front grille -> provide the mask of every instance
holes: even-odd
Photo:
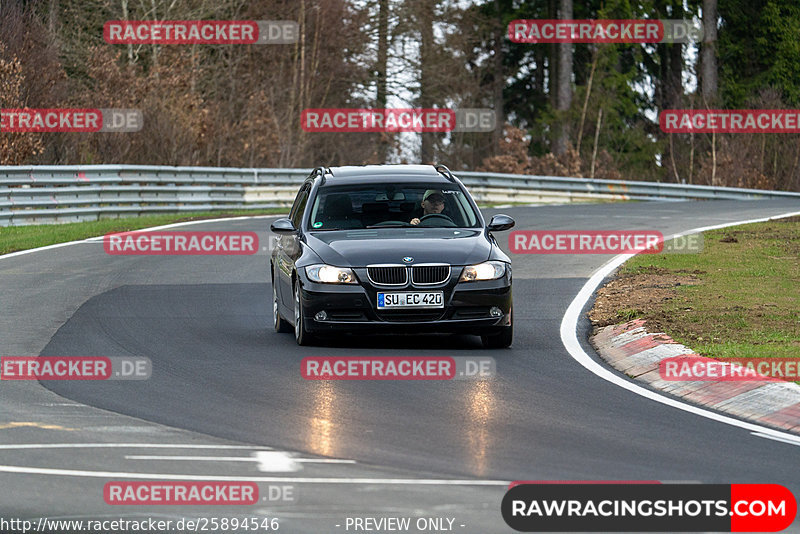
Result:
[[[416,265],[412,267],[412,282],[416,285],[433,285],[445,282],[450,278],[450,265],[444,264],[433,264],[431,265]]]
[[[406,266],[400,265],[384,265],[382,266],[367,266],[367,273],[370,281],[375,285],[390,286],[404,286],[407,282],[407,270]]]

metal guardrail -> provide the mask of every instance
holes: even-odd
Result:
[[[115,165],[90,166],[0,166],[0,226],[82,221],[160,213],[289,207],[299,186],[312,169],[265,169]],[[635,182],[577,178],[470,172],[456,172],[479,202],[505,203],[510,202],[548,202],[583,201],[597,198],[651,200],[792,198],[800,199],[800,193],[648,182]]]

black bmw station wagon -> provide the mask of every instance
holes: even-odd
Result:
[[[271,258],[274,327],[277,332],[294,332],[298,345],[311,344],[316,336],[326,333],[442,332],[478,334],[487,348],[509,347],[513,336],[512,307],[512,277],[510,259],[500,250],[492,233],[513,228],[514,220],[506,215],[495,215],[487,225],[466,187],[445,166],[401,165],[318,167],[302,184],[288,218],[276,220],[270,227],[278,236]]]

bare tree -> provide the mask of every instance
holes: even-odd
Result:
[[[715,100],[718,84],[718,73],[716,51],[717,29],[717,0],[703,0],[703,13],[702,13],[704,33],[701,55],[702,77],[702,93],[706,106],[710,105]]]
[[[389,0],[379,0],[378,9],[378,41],[377,64],[377,94],[376,103],[378,108],[386,108],[388,100],[387,86],[388,70],[389,15]],[[382,135],[379,140],[378,147],[378,159],[380,163],[385,163],[388,157],[389,147],[388,135]]]
[[[503,17],[502,0],[495,0],[496,16],[494,34],[493,61],[493,86],[494,108],[496,120],[496,127],[493,133],[493,145],[495,148],[494,156],[498,154],[500,143],[503,137],[503,126],[505,122],[503,90],[506,84],[504,69],[503,43],[506,37],[506,27],[503,23]]]
[[[667,44],[663,43],[657,45],[659,62],[659,75],[656,90],[656,103],[660,110],[680,108],[683,100],[683,91],[682,76],[684,67],[682,43],[675,42]],[[680,19],[684,17],[683,0],[662,0],[659,12],[673,19]],[[665,146],[664,159],[670,163],[671,168],[666,170],[669,176],[679,182],[679,172],[675,165],[676,157],[672,152],[680,149],[673,141]]]
[[[436,45],[434,37],[434,28],[436,0],[419,0],[420,46],[420,90],[419,103],[421,108],[432,108],[434,103],[434,90],[435,62],[434,58]],[[422,163],[434,163],[434,135],[430,133],[421,133],[421,152],[420,159]]]
[[[560,113],[558,119],[559,122],[554,129],[556,133],[556,138],[553,152],[558,156],[565,154],[567,150],[568,138],[568,132],[562,115],[570,109],[572,98],[572,89],[571,84],[572,72],[573,52],[572,43],[559,43],[559,50],[558,74],[557,95],[557,104],[556,108]],[[572,0],[560,0],[559,18],[563,20],[572,19],[573,13],[573,4]]]
[[[5,108],[22,108],[22,91],[25,81],[21,62],[14,55],[9,59],[4,59],[6,49],[0,41],[0,113]],[[19,165],[25,163],[30,158],[44,151],[42,139],[42,134],[28,133],[6,133],[0,134],[0,165]]]

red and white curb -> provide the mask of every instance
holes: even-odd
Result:
[[[678,356],[699,356],[686,346],[677,343],[666,334],[647,332],[644,320],[638,319],[626,323],[602,328],[591,339],[599,355],[613,367],[633,378],[646,382],[654,388],[699,405],[758,423],[800,434],[800,386],[792,382],[756,381],[741,382],[731,381],[668,381],[662,379],[659,369],[660,360]]]

